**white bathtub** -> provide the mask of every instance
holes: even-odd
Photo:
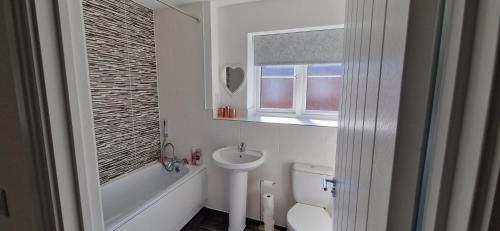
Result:
[[[178,231],[205,205],[206,201],[207,176],[205,167],[184,166],[180,168],[180,172],[166,172],[160,163],[154,163],[107,183],[101,187],[102,203],[105,226],[105,230],[130,231],[140,231],[144,230],[159,231]]]

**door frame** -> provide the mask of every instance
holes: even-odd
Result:
[[[66,88],[68,100],[68,113],[71,120],[72,131],[71,136],[74,142],[76,169],[76,174],[78,178],[78,188],[80,196],[82,224],[84,230],[88,230],[99,231],[104,230],[104,226],[98,167],[97,152],[95,140],[94,126],[90,90],[90,83],[88,71],[88,66],[82,6],[84,0],[54,0],[59,14],[59,26],[61,45],[63,51],[64,67],[66,71]]]
[[[495,67],[498,49],[500,14],[500,2],[493,0],[447,0],[445,8],[445,29],[443,33],[439,59],[438,75],[440,79],[436,86],[434,106],[424,171],[423,187],[420,199],[420,208],[417,226],[419,230],[467,230],[478,224],[473,215],[475,203],[479,202],[477,187],[482,187],[493,182],[480,182],[479,174],[484,160],[484,143],[487,139],[487,128],[493,124],[489,121],[495,75]],[[483,225],[480,230],[485,230]]]
[[[7,148],[5,158],[10,154],[15,154],[7,163],[13,164],[4,169],[17,168],[28,174],[23,178],[12,177],[8,172],[1,175],[7,178],[7,184],[13,179],[15,185],[21,185],[33,191],[14,192],[7,190],[7,203],[12,214],[5,221],[8,229],[51,230],[81,230],[80,200],[76,185],[77,180],[73,171],[75,165],[72,141],[70,137],[71,128],[66,111],[67,104],[64,85],[65,81],[65,73],[60,52],[58,32],[57,12],[55,2],[51,0],[13,0],[1,2],[2,23],[8,32],[1,37],[6,39],[2,44],[4,51],[1,65],[7,65],[1,69],[6,71],[2,79],[7,87],[13,82],[15,86],[1,93],[15,92],[15,98],[11,95],[3,102],[11,107],[2,107],[10,117],[0,122],[5,124],[2,128],[11,128],[4,131],[6,136],[20,133],[19,140],[1,146]],[[31,211],[36,215],[32,218],[24,217],[20,214],[29,214]],[[26,224],[35,223],[34,227],[21,227],[18,223]],[[21,148],[14,148],[15,142],[21,142]],[[22,164],[15,163],[22,159]],[[15,108],[17,114],[13,115]]]
[[[0,47],[1,53],[0,63],[1,77],[0,82],[1,116],[0,125],[2,132],[0,136],[1,146],[0,188],[4,189],[5,214],[0,215],[0,229],[9,230],[20,227],[24,229],[43,230],[61,230],[62,225],[61,208],[55,172],[54,153],[45,89],[43,67],[41,58],[38,34],[36,28],[35,6],[29,1],[17,1],[11,0],[0,3],[0,17],[2,21],[0,28],[2,32]]]
[[[63,51],[64,67],[66,72],[67,106],[72,129],[71,137],[74,144],[74,155],[78,180],[78,192],[80,197],[82,222],[85,230],[103,230],[101,199],[99,191],[99,184],[96,149],[94,138],[93,120],[91,110],[91,103],[86,55],[85,38],[82,10],[82,0],[55,0],[57,4],[58,18],[60,37]],[[407,45],[407,33],[402,36],[394,33],[405,27],[406,20],[401,20],[400,16],[407,19],[418,1],[404,0],[406,1],[390,1],[390,5],[385,6],[383,18],[386,28],[379,32],[385,35],[384,39],[392,38],[397,40],[394,47],[385,47],[384,56],[390,58],[392,48],[394,57],[401,57],[401,53],[396,48],[403,48]],[[371,210],[370,215],[376,220],[369,220],[369,225],[375,225],[377,221],[385,221],[387,226],[390,216],[396,215],[394,206],[397,201],[394,192],[388,193],[386,188],[399,189],[403,184],[393,184],[395,175],[404,169],[400,168],[395,171],[391,169],[383,169],[379,176],[382,182],[372,182],[372,186],[377,187],[370,195],[370,203],[377,203],[385,208],[385,213],[379,213],[375,210]],[[383,150],[379,150],[381,154],[374,159],[374,166],[388,160]],[[409,184],[418,180],[415,176],[419,174],[417,168],[412,168]],[[390,75],[402,74],[402,72],[391,72],[389,68],[385,70],[389,71],[383,74],[390,82]],[[415,214],[414,207],[405,206],[404,210]],[[461,14],[458,21],[465,22],[466,15]],[[375,200],[378,193],[386,199],[383,200]],[[425,8],[421,8],[420,14],[412,16],[424,15]],[[392,163],[399,163],[397,159],[389,158]],[[383,131],[383,124],[379,124],[379,131]],[[397,127],[392,127],[394,133],[398,133]],[[459,0],[459,2],[472,2],[472,0]],[[491,2],[496,0],[481,0],[481,2]],[[398,178],[398,182],[404,182],[404,178]],[[395,143],[391,148],[397,149],[397,144]],[[400,67],[403,68],[404,64],[399,62]],[[370,205],[372,209],[378,207],[374,205]],[[382,65],[392,65],[390,62]],[[425,208],[422,214],[427,214]],[[389,94],[384,97],[391,98]],[[432,186],[425,189],[431,190]],[[426,1],[428,5],[432,1]],[[463,44],[459,44],[461,49]],[[388,216],[379,216],[383,214]],[[464,32],[463,36],[467,36]],[[442,182],[438,182],[440,186]]]

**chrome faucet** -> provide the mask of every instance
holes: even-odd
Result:
[[[185,158],[181,159],[173,158],[170,160],[169,160],[165,166],[165,168],[168,172],[172,172],[172,171],[176,170],[176,172],[179,172],[179,168],[176,166],[178,163],[182,163],[183,165],[187,165],[189,163],[187,159]]]
[[[181,164],[186,165],[189,163],[187,159],[187,158],[180,159],[176,157],[175,152],[175,148],[173,144],[172,143],[168,143],[162,142],[164,143],[162,146],[160,154],[159,161],[168,172],[170,172],[174,171],[179,172],[180,170],[177,166],[178,163],[183,163]],[[168,158],[166,154],[166,149],[169,145],[170,146],[172,150],[172,158]]]
[[[162,146],[161,145],[160,155],[158,159],[158,160],[161,164],[165,166],[165,162],[168,160],[166,148],[170,146],[172,150],[172,158],[175,159],[175,148],[173,144],[169,142],[170,143],[166,143],[164,139]]]
[[[246,144],[243,142],[242,141],[239,145],[239,152],[245,152],[246,150]]]

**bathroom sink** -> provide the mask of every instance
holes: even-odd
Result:
[[[229,230],[238,231],[242,231],[245,229],[247,192],[248,172],[257,168],[264,163],[265,156],[263,152],[252,150],[248,150],[245,143],[241,143],[239,147],[228,147],[222,148],[214,152],[212,156],[215,164],[219,167],[228,170],[229,180]]]
[[[247,172],[256,169],[264,163],[265,156],[263,152],[252,150],[246,150],[242,152],[236,147],[226,147],[218,150],[213,153],[213,159],[216,165],[220,167],[228,170],[237,171],[245,171]]]

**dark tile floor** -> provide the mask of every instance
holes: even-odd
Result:
[[[193,217],[188,224],[181,229],[181,231],[227,231],[228,229],[229,217],[228,213],[218,211],[206,208],[204,208]],[[247,218],[245,231],[258,231],[258,227],[262,224],[259,221]],[[280,231],[286,231],[286,228],[277,226],[276,228]]]

